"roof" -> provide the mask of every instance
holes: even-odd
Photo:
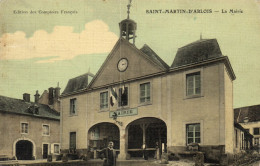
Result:
[[[98,76],[104,66],[109,59],[113,52],[119,44],[121,42],[125,42],[129,44],[129,46],[135,49],[141,53],[147,59],[158,67],[165,72],[171,72],[175,70],[181,70],[186,67],[190,67],[189,65],[205,64],[206,63],[211,62],[221,61],[225,60],[225,64],[227,65],[227,69],[232,79],[235,80],[235,75],[229,61],[227,56],[223,56],[221,52],[220,48],[216,39],[202,39],[189,44],[183,47],[179,48],[173,63],[170,68],[155,52],[146,44],[140,49],[136,48],[135,46],[131,44],[125,39],[121,37],[117,42],[108,56],[99,69],[95,76],[92,74],[94,77],[92,81],[87,80],[88,73],[69,80],[68,84],[63,92],[61,97],[78,93],[88,90],[88,88],[92,89],[91,85],[95,80]]]
[[[245,133],[245,135],[247,135],[249,137],[253,138],[253,135],[251,134],[244,128],[238,123],[234,123],[234,127],[239,129]]]
[[[180,48],[179,48],[177,52],[174,60],[171,66],[172,68],[190,64],[199,62],[214,58],[220,57],[223,56],[217,41],[216,39],[202,39],[197,41],[196,41]]]
[[[154,51],[147,45],[145,44],[140,50],[147,55],[148,55],[149,58],[153,61],[160,66],[165,69],[168,69],[169,67]]]
[[[0,96],[0,112],[5,113],[12,113],[24,115],[37,117],[54,119],[59,120],[60,118],[60,113],[53,109],[52,109],[47,105],[30,102],[25,102],[24,100],[18,99],[2,96]],[[37,109],[37,112],[33,111]]]
[[[87,88],[88,84],[90,81],[89,79],[88,81],[88,76],[94,77],[94,74],[93,74],[89,72],[88,73],[81,75],[77,77],[73,78],[69,80],[65,89],[62,94],[65,94],[73,92]]]
[[[238,108],[234,109],[234,118],[235,122],[239,123],[243,123],[245,122],[244,119],[248,119],[248,122],[255,122],[260,121],[260,105],[253,105],[255,106],[250,106]]]
[[[137,23],[133,20],[131,19],[125,19],[123,20],[119,23],[119,25],[125,22],[131,22],[135,24]]]

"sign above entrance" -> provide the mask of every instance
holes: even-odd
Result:
[[[138,113],[138,109],[136,108],[131,108],[133,109],[129,109],[119,110],[112,112],[113,111],[109,112],[109,117],[112,118],[115,116],[120,117],[128,116],[137,115]]]

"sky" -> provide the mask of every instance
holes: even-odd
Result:
[[[0,95],[22,99],[22,93],[31,93],[31,101],[37,89],[40,94],[46,89],[59,85],[63,91],[69,79],[83,74],[89,71],[95,74],[119,38],[119,22],[127,17],[127,8],[128,0],[9,0],[0,0]],[[149,45],[167,64],[171,65],[178,49],[183,46],[200,39],[200,35],[204,39],[216,38],[220,46],[223,55],[228,56],[236,76],[234,83],[234,108],[252,105],[260,104],[260,67],[259,63],[260,57],[260,0],[132,0],[132,4],[129,17],[137,22],[137,34],[136,45],[139,49],[145,44]],[[192,12],[184,14],[183,10]]]

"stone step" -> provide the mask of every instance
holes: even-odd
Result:
[[[156,161],[151,161],[147,160],[149,161],[139,160],[125,160],[123,161],[117,161],[117,166],[158,166],[158,163],[154,162]],[[100,161],[93,161],[89,160],[91,161],[87,161],[87,165],[90,166],[102,166],[103,162],[104,161],[98,160]]]

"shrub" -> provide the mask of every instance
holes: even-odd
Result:
[[[241,152],[234,155],[234,166],[236,166],[247,165],[260,160],[260,155],[256,152],[252,151],[249,151],[245,152]]]
[[[169,161],[179,161],[180,159],[178,156],[173,153],[170,153],[168,156]]]
[[[67,154],[63,154],[62,158],[62,162],[68,162],[68,158]]]

